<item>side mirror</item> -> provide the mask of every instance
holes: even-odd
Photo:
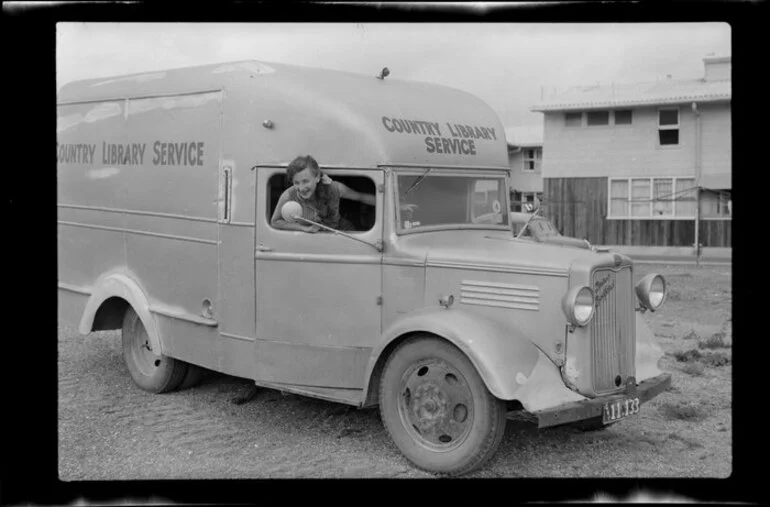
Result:
[[[302,218],[302,207],[298,202],[294,201],[288,201],[282,206],[281,210],[281,214],[284,219],[288,222],[295,222],[298,217]]]

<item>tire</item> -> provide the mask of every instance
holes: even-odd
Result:
[[[203,380],[208,372],[208,370],[202,367],[187,362],[187,373],[177,389],[182,390],[195,387]]]
[[[458,349],[446,340],[424,335],[409,340],[399,345],[388,359],[381,379],[379,393],[381,418],[392,439],[401,452],[417,467],[430,472],[451,475],[460,475],[482,467],[493,455],[499,446],[504,434],[506,419],[506,405],[489,392],[470,360]]]
[[[134,382],[142,389],[152,393],[162,393],[171,391],[179,387],[188,371],[187,363],[165,356],[156,356],[150,349],[149,337],[143,324],[133,308],[129,308],[124,316],[122,328],[122,345],[124,361]]]

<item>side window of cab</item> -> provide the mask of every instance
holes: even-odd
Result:
[[[341,198],[339,207],[341,222],[346,227],[340,227],[347,232],[365,232],[373,229],[376,219],[376,211],[375,207],[353,200]],[[292,186],[287,179],[285,173],[280,172],[271,175],[266,186],[267,196],[266,203],[268,207],[266,216],[269,221],[273,214],[282,193]],[[340,182],[352,190],[364,194],[375,195],[376,185],[372,178],[358,174],[354,175],[335,172],[329,175],[334,182]]]

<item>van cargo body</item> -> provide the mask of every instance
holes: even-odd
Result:
[[[380,404],[383,420],[398,447],[417,467],[457,475],[481,466],[497,448],[506,411],[523,410],[542,426],[589,419],[609,424],[638,412],[640,404],[669,386],[670,378],[656,368],[661,352],[640,313],[658,308],[665,296],[665,281],[654,276],[635,289],[632,262],[622,255],[515,239],[509,219],[507,142],[499,118],[484,102],[465,92],[439,85],[255,61],[242,61],[74,82],[60,89],[57,105],[59,319],[87,332],[122,328],[124,353],[132,377],[144,390],[162,392],[194,385],[194,372],[205,368],[253,380],[255,384],[363,407]],[[294,157],[310,154],[326,176],[373,198],[374,206],[342,199],[339,208],[352,229],[313,234],[279,229],[270,224],[279,197],[293,184],[284,175]]]

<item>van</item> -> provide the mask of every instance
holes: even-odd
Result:
[[[670,386],[670,376],[656,368],[662,353],[641,314],[659,308],[666,296],[665,279],[652,273],[635,285],[631,259],[617,253],[565,247],[515,238],[509,214],[510,173],[503,127],[491,107],[468,93],[443,86],[396,79],[254,61],[241,61],[73,82],[60,89],[57,102],[58,260],[59,318],[83,332],[121,329],[124,359],[133,381],[147,392],[162,393],[193,386],[205,369],[252,380],[256,385],[365,408],[379,406],[382,419],[396,446],[416,466],[435,473],[459,475],[483,466],[499,446],[507,418],[525,415],[542,427],[581,421],[603,427],[640,412],[642,404]],[[352,226],[345,231],[311,233],[275,229],[270,220],[287,183],[286,167],[296,156],[312,154],[328,177],[374,199],[375,206],[342,199],[339,212]]]

